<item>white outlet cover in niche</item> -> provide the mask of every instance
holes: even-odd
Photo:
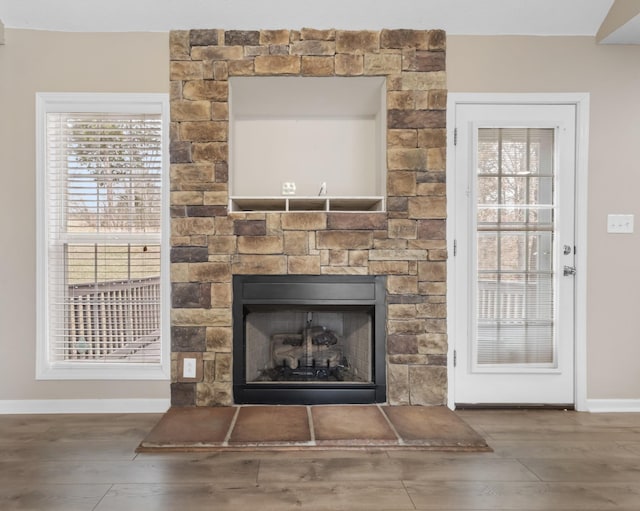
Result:
[[[346,197],[385,196],[386,175],[386,79],[381,77],[231,77],[230,85],[230,196],[265,197],[281,195],[282,182],[296,182],[296,196],[317,196],[324,182],[331,196]]]

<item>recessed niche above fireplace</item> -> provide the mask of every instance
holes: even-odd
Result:
[[[230,77],[230,132],[229,136],[230,152],[230,211],[381,211],[385,209],[386,179],[386,79],[382,77],[257,77]]]
[[[234,330],[233,334],[234,360],[233,377],[234,397],[235,403],[288,404],[365,403],[385,402],[386,398],[385,357],[385,277],[375,276],[243,276],[234,276]]]

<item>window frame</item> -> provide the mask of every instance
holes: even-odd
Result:
[[[36,380],[170,380],[170,334],[169,235],[170,231],[169,208],[169,96],[165,93],[52,93],[38,92],[36,96],[36,252],[36,323]],[[160,252],[161,256],[160,279],[160,363],[54,361],[51,357],[49,298],[48,240],[49,214],[48,210],[46,144],[46,117],[48,113],[63,113],[68,112],[132,113],[141,114],[160,114],[162,130],[162,154]]]

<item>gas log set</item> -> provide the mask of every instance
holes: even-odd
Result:
[[[311,326],[312,318],[312,313],[308,313],[307,325],[301,333],[278,333],[271,335],[272,368],[263,371],[258,381],[289,381],[312,380],[339,381],[349,380],[353,381],[353,375],[349,374],[349,362],[343,354],[339,335],[334,331],[324,326]]]

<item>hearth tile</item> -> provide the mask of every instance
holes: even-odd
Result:
[[[142,446],[178,446],[186,444],[193,445],[218,445],[224,442],[236,410],[234,407],[212,407],[190,408],[172,408],[167,412],[144,440]]]
[[[306,406],[242,406],[239,411],[234,428],[229,439],[229,445],[245,444],[249,445],[276,444],[290,444],[309,443],[311,439],[307,410]]]
[[[379,446],[384,445],[398,445],[398,439],[380,410],[377,406],[345,405],[336,406],[315,406],[311,409],[317,445],[337,443],[335,444],[366,446],[370,444]]]
[[[405,444],[410,445],[438,446],[467,447],[479,448],[488,447],[484,439],[453,412],[445,406],[385,406],[381,408],[395,428]]]

